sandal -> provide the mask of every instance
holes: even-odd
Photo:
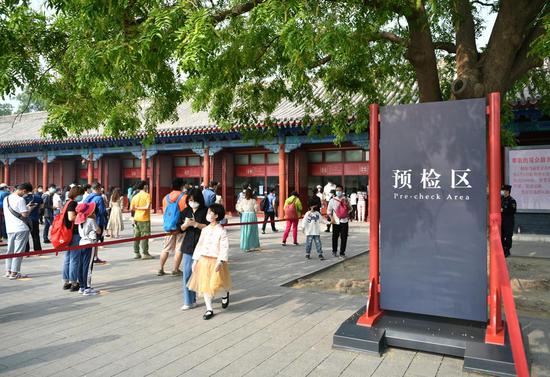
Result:
[[[226,296],[221,298],[221,300],[222,308],[225,309],[228,307],[229,303],[229,292],[227,292]]]
[[[205,320],[208,320],[212,318],[214,316],[214,312],[211,310],[207,310],[203,316],[204,321]]]

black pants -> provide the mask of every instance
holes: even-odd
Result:
[[[29,241],[27,242],[26,251],[30,251],[30,239],[32,238],[33,247],[33,251],[35,251],[42,250],[40,240],[39,224],[39,220],[33,220],[32,223],[32,229],[31,229]]]
[[[352,220],[356,220],[357,216],[357,205],[355,204],[353,205],[352,206],[352,212],[350,216]]]
[[[50,227],[53,221],[53,218],[51,217],[44,217],[44,223],[43,236],[43,240],[45,243],[49,241],[49,233]]]
[[[338,238],[341,238],[340,255],[344,255],[346,250],[349,226],[348,223],[343,223],[339,224],[333,224],[332,239],[332,250],[333,254],[336,254],[338,249]]]
[[[275,226],[275,212],[264,212],[264,219],[262,229],[263,232],[265,232],[266,226],[269,218],[270,220],[271,218],[271,225],[272,231],[276,231],[277,230]]]
[[[504,254],[506,257],[510,255],[510,250],[512,246],[512,240],[513,234],[514,222],[506,221],[503,218],[501,229],[501,237],[502,245],[504,250]]]

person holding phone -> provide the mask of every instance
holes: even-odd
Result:
[[[43,202],[42,195],[37,192],[33,192],[35,193],[30,193],[25,197],[25,201],[30,209],[29,218],[32,225],[30,231],[30,238],[32,238],[33,248],[34,251],[42,250],[41,246],[40,237],[39,226],[40,212],[40,208]],[[26,251],[30,251],[30,239],[26,247]]]
[[[206,227],[209,223],[206,218],[207,214],[207,208],[205,204],[203,195],[200,189],[191,189],[188,193],[186,201],[187,207],[182,211],[180,216],[179,227],[184,236],[181,247],[183,255],[183,303],[182,310],[187,310],[196,306],[196,294],[187,287],[190,278],[192,273],[193,255],[201,234],[202,229]]]

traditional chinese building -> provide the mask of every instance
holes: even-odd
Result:
[[[333,145],[333,137],[308,137],[309,127],[302,122],[304,111],[299,107],[285,101],[274,111],[276,137],[258,142],[247,140],[239,130],[224,131],[211,123],[205,112],[193,113],[190,104],[183,104],[178,109],[179,118],[177,122],[158,125],[154,143],[144,148],[141,137],[112,138],[95,133],[56,140],[40,136],[40,130],[47,118],[47,112],[38,112],[0,118],[0,181],[12,184],[28,181],[35,185],[46,186],[51,183],[61,186],[74,182],[90,183],[97,179],[106,187],[116,186],[125,190],[139,180],[148,180],[155,210],[161,210],[162,199],[170,190],[172,178],[179,177],[196,186],[212,180],[221,181],[223,204],[230,210],[234,209],[236,196],[246,181],[255,187],[260,198],[270,188],[274,188],[285,198],[291,190],[297,190],[304,201],[316,185],[324,185],[330,180],[344,185],[348,191],[368,186],[368,133],[349,134],[340,146]],[[535,98],[527,96],[518,100],[514,107],[515,119],[509,126],[516,134],[521,145],[530,144],[550,144],[550,120],[537,109]],[[395,95],[388,97],[389,104],[400,103],[401,97]],[[260,129],[266,125],[260,123],[254,126]]]
[[[160,209],[163,197],[169,192],[172,178],[179,177],[196,186],[214,180],[221,182],[223,203],[228,209],[234,209],[236,196],[246,181],[255,187],[259,196],[263,196],[269,188],[274,188],[285,198],[291,190],[298,190],[304,201],[317,184],[325,185],[329,180],[343,184],[351,190],[368,186],[368,142],[366,133],[348,135],[340,146],[333,145],[333,137],[307,137],[309,129],[301,120],[305,113],[298,108],[289,104],[282,104],[275,113],[277,131],[276,137],[259,142],[246,140],[239,131],[225,132],[210,123],[206,113],[192,113],[190,105],[183,105],[178,109],[179,119],[176,123],[159,125],[154,143],[146,147],[142,145],[142,137],[113,138],[91,133],[86,135],[59,140],[41,137],[40,130],[47,118],[47,112],[37,112],[14,116],[0,117],[0,181],[12,184],[28,181],[35,185],[47,186],[52,183],[61,186],[76,182],[83,184],[98,180],[106,187],[116,186],[125,190],[140,180],[148,180],[153,199],[153,209]],[[259,129],[266,126],[258,123]]]

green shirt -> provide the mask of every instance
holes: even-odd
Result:
[[[295,205],[298,217],[299,219],[302,215],[302,208],[303,210],[302,204],[299,198],[295,196],[290,196],[290,197],[286,199],[284,205],[285,207],[290,204],[293,203]]]

